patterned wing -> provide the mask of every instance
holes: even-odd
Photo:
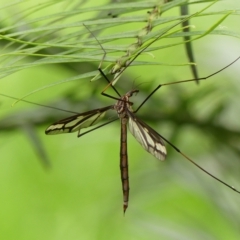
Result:
[[[94,125],[100,121],[104,116],[107,110],[112,109],[112,106],[108,106],[103,108],[97,109],[82,113],[66,118],[54,123],[48,127],[45,131],[46,135],[51,135],[65,133],[69,133],[78,131],[80,133],[81,128],[86,128]]]
[[[164,142],[162,138],[158,133],[145,123],[143,122],[135,116],[132,112],[128,111],[129,121],[128,120],[129,125],[129,129],[132,134],[135,138],[142,146],[144,149],[160,160],[164,160],[166,157],[167,153]]]

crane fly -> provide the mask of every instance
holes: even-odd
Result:
[[[198,12],[185,18],[181,21],[171,26],[154,40],[147,44],[137,53],[133,57],[117,74],[112,81],[109,81],[104,73],[101,69],[101,63],[98,69],[101,75],[107,80],[108,84],[101,93],[104,96],[117,100],[116,104],[105,107],[88,111],[83,113],[79,113],[51,124],[44,132],[48,135],[52,135],[66,133],[78,132],[78,138],[90,132],[106,125],[120,118],[121,129],[120,142],[120,168],[122,185],[123,199],[123,211],[125,212],[128,206],[129,198],[129,183],[128,162],[127,139],[127,124],[131,133],[144,149],[155,157],[160,160],[165,160],[167,153],[165,142],[167,143],[187,160],[216,180],[238,193],[240,193],[237,189],[221,180],[210,173],[196,163],[190,158],[182,152],[174,145],[148,125],[136,116],[137,112],[160,87],[173,84],[196,81],[205,80],[222,71],[237,61],[240,57],[239,57],[227,66],[212,74],[206,77],[200,78],[167,83],[158,85],[138,107],[135,111],[132,107],[134,102],[129,101],[131,97],[139,92],[139,90],[135,89],[128,92],[124,95],[122,97],[113,85],[117,80],[117,79],[136,58],[152,44],[160,39],[160,37],[179,24],[187,22],[191,17],[196,16],[202,12]],[[117,113],[118,117],[95,127],[82,133],[82,129],[93,126],[100,122],[105,117],[106,112],[113,110]],[[105,93],[108,87],[112,87],[118,97],[111,96]],[[106,53],[99,42],[105,57]],[[16,99],[26,102],[31,103],[30,101],[26,101],[21,99]],[[36,104],[41,106],[48,107],[41,104]],[[9,96],[5,95],[7,97],[14,98]]]
[[[84,136],[83,135],[108,124],[118,119],[119,117],[121,126],[120,147],[120,166],[122,186],[123,196],[123,211],[125,212],[128,206],[129,196],[129,185],[128,162],[127,139],[127,124],[131,133],[144,149],[155,157],[160,160],[165,160],[167,153],[165,143],[166,142],[186,159],[213,178],[238,193],[240,193],[238,190],[213,175],[204,169],[182,152],[174,145],[144,122],[135,115],[138,111],[146,102],[160,87],[173,84],[195,81],[196,79],[189,79],[191,80],[186,80],[158,85],[140,105],[135,111],[132,107],[133,103],[130,100],[134,93],[139,93],[137,89],[129,91],[125,95],[121,96],[114,86],[110,85],[118,95],[118,98],[104,94],[118,101],[113,105],[81,113],[61,120],[54,123],[47,128],[45,132],[48,135],[52,135],[56,134],[78,132],[78,137]],[[90,127],[98,123],[104,117],[106,112],[110,110],[114,110],[117,113],[118,117],[85,132],[81,133],[81,129]],[[206,77],[197,79],[199,80],[205,80],[222,71],[237,61],[240,57],[239,57],[233,61],[233,62],[216,72]],[[110,81],[106,78],[109,83]]]
[[[81,132],[80,132],[82,128],[90,127],[98,122],[105,115],[106,111],[111,110],[115,110],[121,123],[120,160],[121,178],[122,182],[123,198],[123,208],[125,213],[128,206],[129,194],[129,187],[128,164],[127,139],[127,124],[129,125],[129,129],[132,134],[141,145],[147,151],[153,155],[160,160],[164,160],[166,156],[166,149],[163,141],[159,134],[158,134],[150,127],[144,123],[136,117],[132,108],[133,103],[129,101],[133,94],[138,92],[138,90],[131,90],[124,95],[113,105],[98,109],[93,110],[64,119],[57,122],[48,127],[45,132],[47,134],[70,133],[71,132],[78,131],[78,137],[82,136]]]

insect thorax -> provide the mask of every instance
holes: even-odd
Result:
[[[128,118],[127,110],[128,111],[132,111],[132,104],[133,103],[129,102],[129,96],[127,96],[127,94],[123,96],[122,96],[120,100],[119,99],[115,105],[114,104],[114,109],[116,110],[119,117],[120,118]]]

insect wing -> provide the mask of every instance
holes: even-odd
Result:
[[[77,131],[79,131],[79,133],[82,128],[86,128],[94,125],[100,121],[104,116],[107,110],[112,109],[112,106],[102,108],[82,113],[66,118],[54,123],[48,127],[45,131],[46,135],[51,135],[65,133],[69,133]]]
[[[149,126],[136,117],[133,113],[129,112],[128,111],[129,120],[128,122],[130,131],[137,141],[141,144],[144,149],[160,160],[164,160],[166,157],[167,152],[165,146],[164,142],[160,135],[154,130]]]

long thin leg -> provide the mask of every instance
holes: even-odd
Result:
[[[119,100],[119,98],[114,97],[105,93],[104,93],[107,88],[111,85],[112,88],[116,93],[119,97],[121,97],[120,93],[117,90],[111,83],[110,85],[110,81],[104,73],[101,68],[103,62],[105,58],[107,53],[106,52],[102,45],[96,37],[92,31],[90,31],[90,29],[83,23],[84,26],[90,33],[95,39],[101,48],[104,54],[103,53],[103,57],[98,67],[98,69],[100,73],[103,77],[108,83],[108,87],[104,89],[101,93],[103,95],[110,98],[117,100]]]
[[[117,100],[119,100],[119,98],[115,97],[112,96],[105,93],[106,88],[100,93],[103,95],[110,98]],[[99,71],[104,78],[109,84],[110,82],[110,81],[104,73],[101,68],[98,68]],[[113,85],[112,84],[110,85],[115,92],[116,92],[119,97],[121,97],[121,95]]]
[[[164,86],[176,84],[187,82],[190,82],[198,80],[199,81],[206,80],[211,77],[221,72],[232,65],[240,59],[240,56],[237,58],[229,64],[228,65],[213,73],[205,77],[200,78],[196,79],[192,79],[179,81],[167,83],[158,85],[139,106],[134,112],[134,113],[138,112],[138,111],[152,95],[161,87]]]
[[[196,167],[200,169],[208,175],[216,180],[229,188],[238,193],[240,193],[240,191],[235,188],[235,187],[228,184],[215,176],[206,170],[196,163],[186,155],[183,153],[174,145],[161,135],[162,134],[157,133],[159,136],[173,148],[186,159],[196,166]]]
[[[115,118],[113,119],[108,122],[102,124],[98,126],[93,128],[93,129],[86,131],[83,133],[78,134],[78,137],[80,137],[88,133],[100,128],[113,122],[114,121],[118,120],[120,118]]]
[[[18,98],[14,97],[1,93],[0,92],[0,96],[3,96],[11,99],[18,100],[18,101],[21,100],[23,102],[29,103],[34,105],[41,106],[41,107],[53,109],[62,111],[71,113],[76,114],[78,114],[78,112],[71,111],[60,108],[55,107],[46,105],[33,102]]]
[[[130,66],[133,61],[144,51],[151,45],[158,40],[165,34],[170,30],[175,27],[182,23],[187,22],[189,19],[198,14],[199,13],[195,13],[185,18],[177,23],[173,25],[165,31],[152,41],[144,46],[128,63],[124,68],[122,68],[112,81],[109,81],[109,80],[106,76],[101,69],[101,66],[104,59],[106,55],[106,52],[101,45],[94,35],[93,35],[97,41],[100,45],[104,53],[103,59],[101,61],[98,69],[103,77],[108,81],[108,85],[105,87],[101,93],[103,95],[114,99],[114,97],[110,96],[107,94],[105,94],[105,91],[111,86],[118,95],[120,96],[120,95],[112,83],[116,79],[126,70],[128,66]],[[195,79],[195,81],[197,80],[199,79]]]
[[[111,82],[106,86],[102,92],[104,93],[109,87],[109,86],[113,86],[112,84],[114,81],[116,79],[126,70],[128,66],[130,66],[133,61],[143,52],[151,45],[155,42],[159,40],[164,34],[169,33],[167,32],[180,24],[185,22],[187,21],[196,15],[197,15],[201,12],[197,12],[187,17],[175,24],[171,26],[165,31],[152,41],[144,46],[128,63],[125,67],[122,68]]]

